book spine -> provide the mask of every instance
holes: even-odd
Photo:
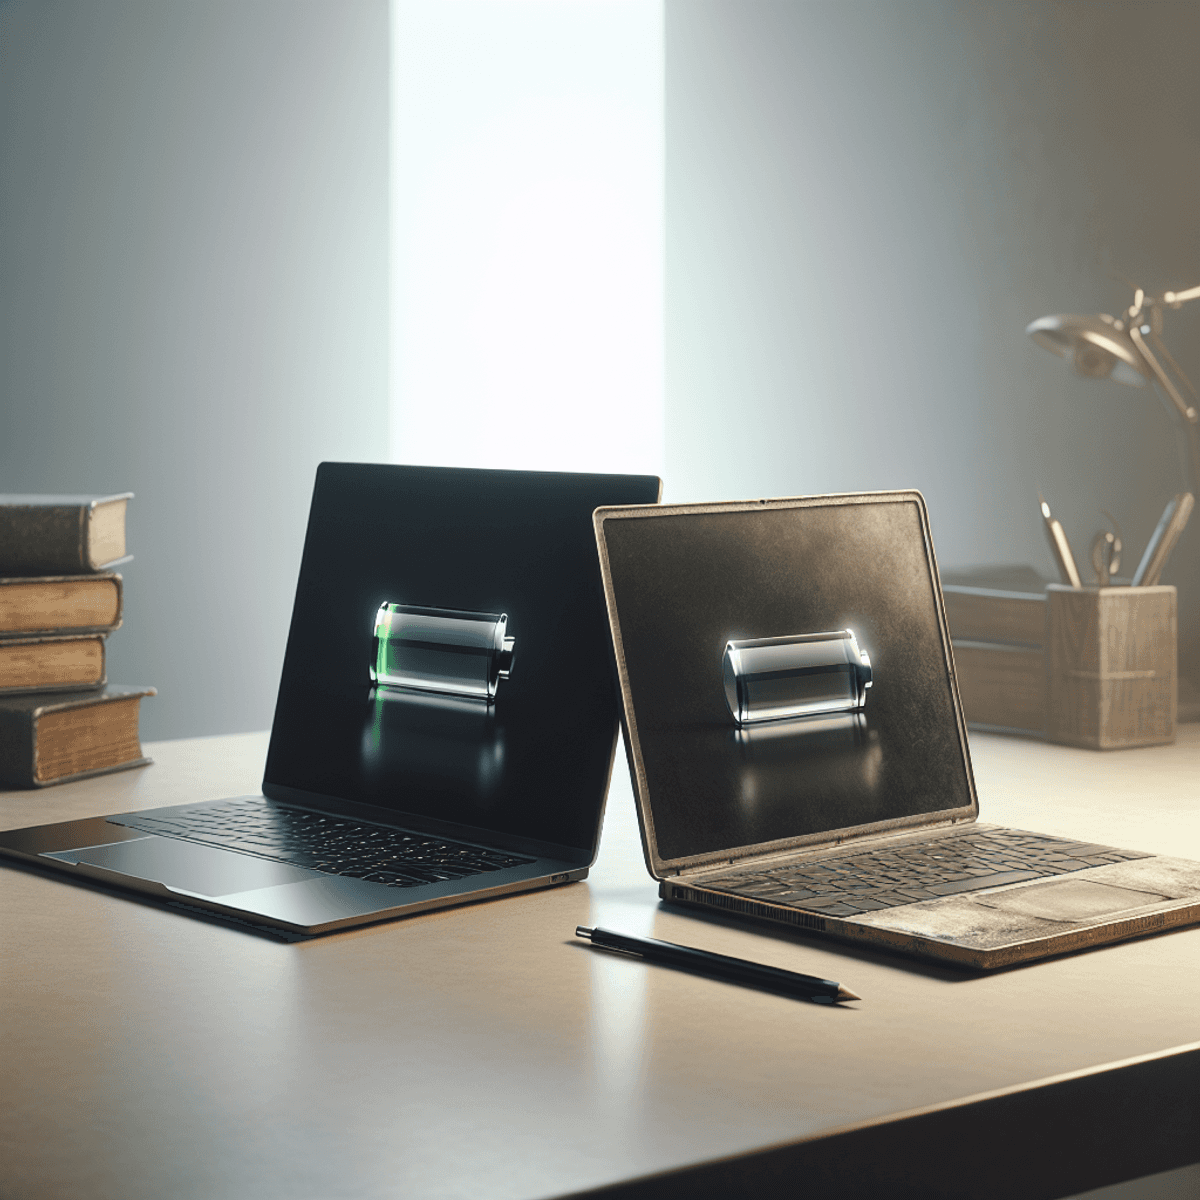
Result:
[[[28,711],[0,711],[0,785],[12,788],[29,788],[35,786],[35,743],[34,738],[35,714]]]
[[[89,573],[91,569],[86,556],[85,536],[90,510],[87,505],[0,506],[0,574],[30,576]]]

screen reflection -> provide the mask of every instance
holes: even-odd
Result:
[[[744,726],[728,735],[738,746],[740,762],[738,794],[743,808],[769,808],[795,801],[797,774],[802,774],[806,792],[815,797],[849,796],[877,789],[882,756],[878,733],[869,728],[867,717],[861,711],[834,715],[818,715]]]
[[[397,779],[423,781],[474,797],[478,806],[484,806],[499,793],[505,775],[505,729],[487,699],[379,687],[370,689],[362,737],[362,760],[364,780],[377,788]]]

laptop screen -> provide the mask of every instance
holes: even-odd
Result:
[[[916,492],[668,509],[602,515],[601,541],[607,564],[611,615],[618,627],[627,691],[645,781],[640,801],[649,813],[648,832],[659,862],[675,862],[870,825],[897,823],[974,804],[965,740],[957,718],[922,499]]]
[[[264,781],[264,792],[284,799],[290,790],[381,807],[413,816],[581,850],[593,848],[614,749],[617,704],[592,523],[593,510],[602,504],[655,502],[660,482],[654,477],[582,475],[327,463],[318,469]]]

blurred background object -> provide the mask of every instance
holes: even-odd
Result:
[[[0,9],[0,467],[6,491],[132,488],[145,504],[131,515],[128,635],[113,642],[110,674],[159,684],[143,728],[148,739],[266,727],[270,720],[316,461],[421,456],[450,463],[467,448],[455,416],[482,395],[539,397],[521,421],[561,443],[661,460],[668,501],[919,486],[928,500],[939,560],[947,576],[981,563],[1026,563],[1043,578],[1056,568],[1029,502],[1040,485],[1083,560],[1101,508],[1119,515],[1131,567],[1180,485],[1170,471],[1175,434],[1151,388],[1100,387],[1052,364],[1022,332],[1031,316],[1064,308],[1119,314],[1130,302],[1120,271],[1157,297],[1200,281],[1200,159],[1195,155],[1200,7],[1190,2],[928,0],[919,5],[781,0],[667,0],[636,15],[624,0],[551,4],[535,0],[393,6],[376,0],[210,0],[198,6],[148,0],[3,0]],[[1161,576],[1179,589],[1182,672],[1200,676],[1200,560],[1190,526]],[[1200,303],[1166,313],[1165,341],[1188,376],[1200,378]],[[635,126],[642,186],[608,181],[629,203],[598,205],[585,180],[619,162]],[[502,232],[507,242],[425,241],[433,261],[413,258],[422,221],[458,193],[436,228]],[[659,295],[633,245],[662,270],[662,390],[640,383],[654,372],[653,305],[621,297]],[[409,424],[403,370],[455,386]],[[402,71],[415,35],[439,38],[435,72]],[[557,285],[586,269],[604,284],[583,307]],[[492,31],[525,39],[520,57],[491,51]],[[488,86],[448,87],[484,64]],[[405,314],[439,314],[427,339]],[[609,219],[600,242],[585,235],[598,217]],[[494,426],[473,425],[472,451]]]
[[[1148,296],[1141,287],[1135,288],[1133,302],[1119,319],[1103,313],[1090,316],[1056,314],[1031,321],[1025,331],[1041,346],[1070,361],[1078,374],[1089,379],[1109,379],[1139,388],[1150,382],[1157,384],[1163,403],[1179,430],[1181,465],[1185,481],[1194,493],[1200,490],[1200,416],[1195,389],[1161,338],[1164,308],[1178,309],[1188,301],[1200,298],[1200,285],[1180,292],[1167,291],[1160,297]]]
[[[1157,298],[1200,282],[1200,162],[1195,153],[1200,77],[1191,58],[1200,38],[1200,7],[1192,3],[988,3],[942,0],[917,5],[791,3],[784,0],[696,0],[666,6],[666,500],[917,486],[926,494],[942,577],[957,580],[981,564],[1028,564],[1036,576],[1058,578],[1054,559],[1029,502],[1040,487],[1068,534],[1081,569],[1105,508],[1120,518],[1128,570],[1135,566],[1169,499],[1183,490],[1175,466],[1177,428],[1161,416],[1156,388],[1105,387],[1056,366],[1023,332],[1031,317],[1060,310],[1120,313],[1131,304],[1123,274]],[[1200,678],[1200,558],[1190,526],[1161,577],[1179,590],[1181,674]],[[1166,313],[1165,341],[1185,374],[1200,379],[1200,302]]]

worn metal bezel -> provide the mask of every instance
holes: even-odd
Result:
[[[636,801],[646,866],[656,880],[691,876],[731,864],[742,865],[808,850],[822,851],[847,842],[905,834],[916,829],[944,827],[977,820],[979,808],[964,716],[955,672],[948,625],[925,502],[919,491],[912,490],[690,504],[599,507],[593,515],[599,553],[606,606],[612,635],[621,700],[621,722]],[[970,801],[967,805],[892,819],[670,859],[659,855],[651,794],[646,773],[622,638],[621,619],[609,562],[606,529],[607,522],[634,520],[668,521],[677,516],[701,514],[897,503],[913,504],[917,512],[941,636],[943,654]]]

